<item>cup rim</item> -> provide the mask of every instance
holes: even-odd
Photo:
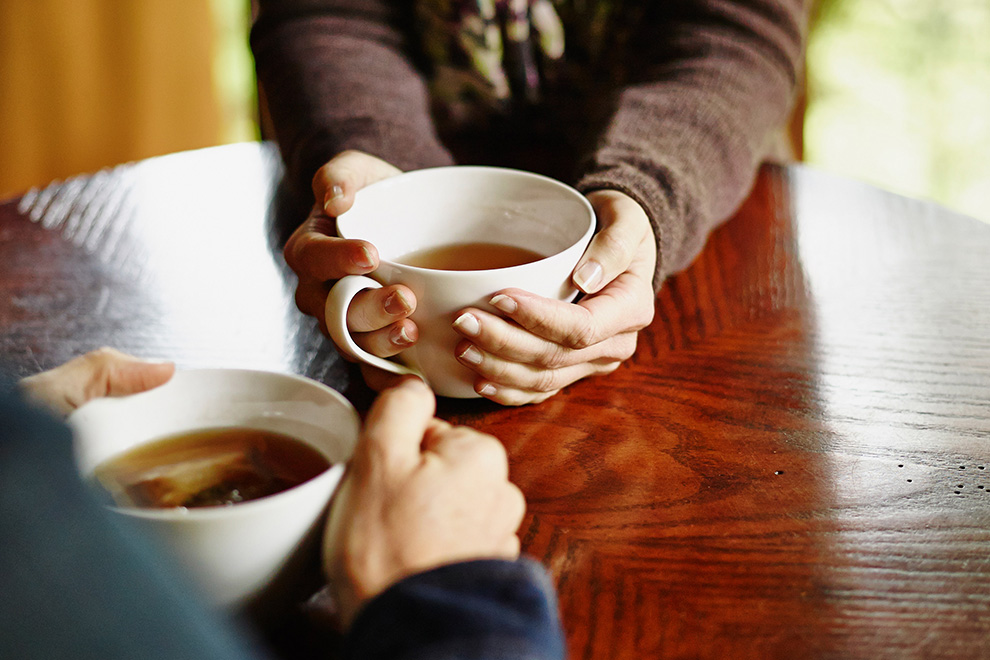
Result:
[[[429,273],[441,278],[454,277],[460,278],[481,276],[496,272],[508,272],[529,267],[559,258],[572,250],[577,246],[587,244],[597,227],[597,218],[593,207],[587,197],[575,188],[557,179],[537,173],[515,168],[478,165],[450,165],[410,170],[375,182],[359,190],[355,195],[360,195],[363,191],[395,184],[395,180],[401,177],[430,174],[446,171],[471,172],[495,172],[539,180],[565,191],[581,204],[587,212],[588,225],[579,237],[560,250],[536,260],[513,266],[498,268],[463,270],[428,268],[410,265],[390,259],[380,257],[380,262],[415,273]],[[338,235],[343,238],[359,239],[354,236],[348,237],[342,229],[340,220],[348,215],[346,211],[336,218],[336,227]]]
[[[305,481],[282,491],[236,504],[204,507],[182,507],[150,508],[121,505],[114,503],[104,505],[106,509],[136,518],[171,521],[183,520],[194,521],[246,516],[277,506],[288,497],[294,497],[302,490],[317,490],[327,482],[330,487],[342,478],[348,461],[331,462],[327,469]],[[259,376],[266,378],[272,377],[299,382],[322,391],[353,421],[355,429],[359,432],[361,424],[360,416],[349,400],[336,390],[319,381],[302,375],[270,370],[220,367],[207,367],[178,370],[173,378],[180,374],[196,377],[212,373],[241,374],[248,377]],[[67,423],[75,430],[73,420],[96,404],[100,407],[123,406],[133,397],[155,395],[157,388],[126,397],[94,399],[75,410],[67,418]],[[137,444],[144,444],[162,436],[157,436]],[[220,428],[198,425],[197,429]],[[76,467],[83,479],[88,476],[80,471],[77,463]],[[123,451],[106,458],[113,458]]]

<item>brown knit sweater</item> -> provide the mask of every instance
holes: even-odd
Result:
[[[408,0],[262,0],[251,38],[258,74],[290,178],[300,194],[310,195],[310,181],[317,168],[343,149],[357,149],[377,156],[404,170],[458,163],[494,164],[528,169],[571,181],[579,190],[620,189],[641,203],[654,226],[659,251],[655,287],[669,275],[687,266],[700,250],[710,231],[734,212],[750,190],[757,168],[787,118],[800,76],[808,0],[644,0],[634,30],[619,43],[608,43],[610,69],[589,62],[591,86],[558,85],[536,106],[518,109],[515,115],[472,132],[441,135],[431,111],[427,77],[412,29],[412,6]]]

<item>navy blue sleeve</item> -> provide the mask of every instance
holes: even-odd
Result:
[[[211,610],[194,597],[193,587],[154,547],[113,521],[78,475],[73,460],[70,431],[62,422],[26,404],[10,391],[10,384],[0,384],[0,658],[24,660],[80,659],[109,660],[141,658],[148,660],[212,658],[222,660],[244,660],[262,655],[246,630]]]
[[[60,658],[112,660],[138,658],[149,660],[214,658],[221,660],[246,660],[265,656],[251,631],[207,608],[195,595],[194,587],[157,549],[112,519],[78,475],[72,457],[70,431],[62,422],[6,393],[0,382],[0,657],[26,660]],[[563,660],[564,647],[553,589],[545,570],[532,560],[510,561],[485,560],[450,565],[407,578],[371,600],[359,615],[345,641],[345,657],[364,660],[446,660]]]
[[[523,558],[517,561],[481,560],[451,564],[409,577],[393,585],[368,603],[355,619],[344,644],[346,660],[564,660],[565,648],[553,587],[545,570],[537,562]]]

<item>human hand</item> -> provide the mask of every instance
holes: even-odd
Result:
[[[649,219],[637,202],[622,192],[601,189],[588,194],[601,226],[572,275],[576,286],[587,295],[576,304],[547,299],[516,288],[499,291],[489,302],[503,313],[505,318],[476,308],[464,309],[454,322],[454,329],[464,338],[455,349],[459,362],[478,374],[474,389],[481,395],[507,406],[541,402],[571,383],[588,376],[612,372],[635,351],[638,333],[653,320],[655,294],[652,285],[656,259],[656,245]]]
[[[298,280],[295,296],[296,305],[303,313],[316,318],[323,334],[329,337],[324,311],[328,292],[335,281],[347,275],[368,274],[379,266],[378,250],[368,241],[346,239],[336,236],[335,218],[352,207],[356,191],[370,184],[400,173],[398,169],[382,160],[362,152],[348,150],[340,153],[325,164],[315,175],[312,183],[315,203],[308,217],[287,241],[283,254],[288,265],[296,273]],[[417,326],[407,317],[415,310],[416,296],[405,285],[393,285],[371,290],[365,290],[355,296],[347,312],[348,329],[357,344],[365,350],[381,357],[390,357],[414,343],[418,337]]]
[[[520,548],[517,532],[525,510],[524,496],[508,479],[508,462],[503,446],[494,438],[465,427],[455,427],[432,417],[435,404],[432,393],[420,379],[408,378],[395,387],[382,393],[372,406],[345,477],[333,500],[325,536],[324,567],[343,627],[347,629],[363,603],[404,577],[449,563],[482,558],[518,558]]]
[[[174,375],[175,365],[170,362],[143,360],[110,348],[100,348],[73,359],[53,369],[23,379],[17,384],[25,396],[46,406],[58,414],[66,416],[80,406],[94,398],[123,396],[150,390],[167,382]]]

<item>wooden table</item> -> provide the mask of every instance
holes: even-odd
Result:
[[[941,208],[799,166],[765,167],[740,213],[715,233],[694,266],[666,284],[657,301],[655,322],[641,335],[637,354],[614,374],[578,383],[541,405],[512,409],[485,402],[443,401],[440,415],[484,430],[505,440],[513,478],[527,495],[530,510],[521,529],[524,550],[546,563],[556,579],[572,658],[990,658],[990,227]],[[98,345],[177,360],[180,366],[234,366],[285,370],[315,377],[342,391],[363,410],[372,395],[292,302],[294,279],[281,262],[280,244],[302,216],[280,193],[278,153],[266,145],[245,144],[172,155],[66,181],[0,205],[0,355],[20,376],[51,367]]]

